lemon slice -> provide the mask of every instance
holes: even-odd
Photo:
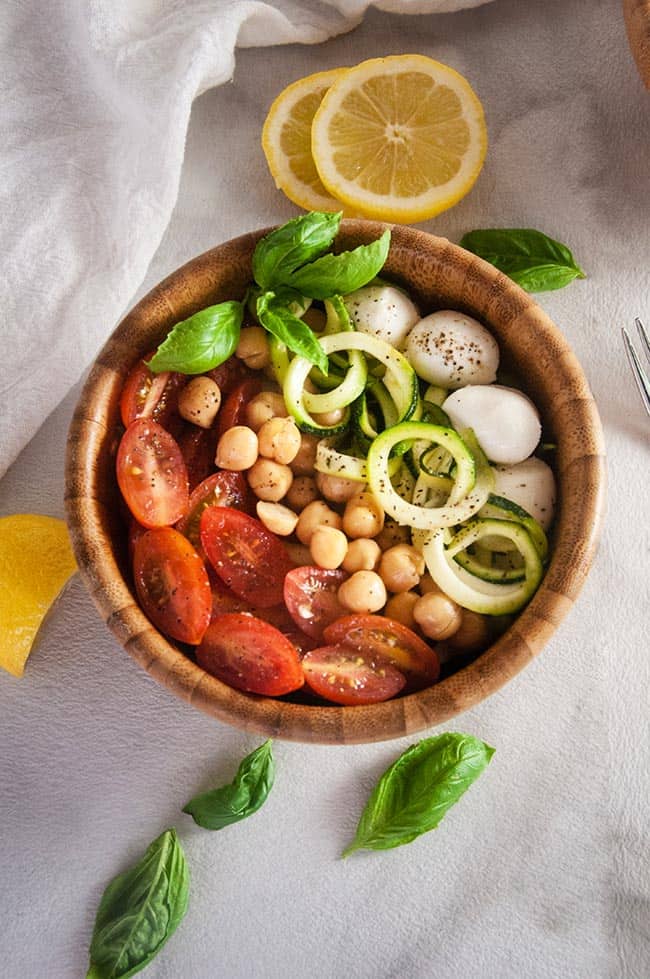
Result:
[[[447,66],[420,55],[405,55],[368,60],[349,70],[332,83],[314,117],[312,128],[312,154],[324,187],[349,208],[370,217],[404,223],[423,221],[452,206],[471,189],[482,167],[487,147],[487,136],[482,105],[465,78]]]
[[[311,127],[313,118],[328,88],[345,73],[347,69],[341,68],[312,74],[293,83],[283,90],[272,104],[264,124],[262,134],[262,145],[268,165],[277,187],[283,191],[289,199],[306,210],[337,211],[342,210],[340,202],[331,197],[322,185],[312,157],[311,148]]]
[[[76,566],[64,521],[47,516],[27,514],[18,514],[0,518],[0,667],[17,676],[21,676],[38,630],[45,615],[66,582],[75,571]]]

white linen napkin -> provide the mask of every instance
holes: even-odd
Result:
[[[5,88],[1,111],[3,140],[0,161],[0,241],[2,245],[2,355],[0,359],[0,476],[83,371],[126,310],[161,239],[176,200],[190,110],[196,95],[233,77],[236,47],[319,42],[357,26],[370,0],[274,0],[273,4],[250,0],[49,0],[6,0],[0,10],[0,52]],[[489,0],[379,0],[378,8],[409,13],[443,12],[477,6]]]

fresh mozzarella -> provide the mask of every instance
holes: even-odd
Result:
[[[514,466],[497,465],[494,470],[495,474],[495,494],[517,503],[539,522],[544,530],[548,530],[553,520],[556,495],[555,479],[551,468],[539,458],[533,456]]]
[[[346,296],[344,302],[354,326],[357,330],[377,337],[399,349],[413,326],[420,318],[419,312],[409,297],[396,287],[384,285],[364,287]]]
[[[442,407],[449,417],[454,428],[459,432],[471,427],[490,462],[512,465],[522,462],[531,455],[538,443],[541,433],[541,425],[538,413],[533,403],[521,391],[494,384],[490,385],[470,385],[454,392],[444,402]]]
[[[499,361],[499,350],[496,340],[481,323],[469,316],[457,311],[441,310],[429,315],[415,324],[406,341],[405,354],[420,377],[431,384],[454,390],[470,384],[490,384],[495,380]]]

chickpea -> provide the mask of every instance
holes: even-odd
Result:
[[[432,639],[439,640],[447,639],[455,634],[460,629],[463,614],[459,606],[451,599],[440,591],[431,591],[418,598],[413,608],[413,615],[416,622],[425,636]]]
[[[239,342],[235,352],[236,356],[240,359],[250,368],[260,370],[266,367],[270,361],[270,354],[266,331],[260,326],[255,325],[241,329]]]
[[[455,652],[461,652],[465,653],[478,652],[487,647],[490,637],[490,632],[487,617],[475,612],[462,608],[460,627],[448,640],[449,647]]]
[[[352,573],[363,570],[376,570],[379,564],[381,557],[381,550],[376,541],[366,538],[358,538],[351,541],[348,546],[348,550],[343,563],[343,567],[347,572]]]
[[[264,423],[258,431],[259,451],[261,455],[283,464],[288,464],[293,461],[300,448],[301,442],[301,434],[293,419],[286,417],[274,417]]]
[[[342,526],[342,521],[340,516],[322,501],[316,500],[305,507],[300,515],[296,529],[296,535],[301,542],[309,547],[313,533],[318,527],[329,526],[340,530]]]
[[[417,586],[425,569],[425,562],[421,553],[412,546],[407,544],[399,544],[383,552],[379,568],[379,573],[388,590],[396,593],[409,591]]]
[[[386,550],[399,544],[409,544],[411,539],[410,536],[410,530],[408,527],[399,525],[396,521],[391,518],[387,518],[382,529],[376,538],[378,543],[382,550]]]
[[[260,520],[271,532],[281,536],[288,536],[294,532],[298,519],[298,515],[288,507],[276,502],[270,502],[259,500],[256,505],[257,514]]]
[[[340,603],[350,611],[358,613],[374,613],[382,609],[386,602],[387,594],[383,581],[375,571],[358,571],[340,585],[337,593]]]
[[[286,417],[288,413],[282,395],[274,391],[263,391],[257,395],[251,400],[246,409],[246,420],[250,428],[257,432],[262,426],[267,421],[274,417]]]
[[[359,483],[353,480],[325,473],[318,472],[316,476],[316,484],[322,495],[331,501],[337,503],[342,503],[347,501],[359,491]]]
[[[289,467],[271,460],[259,457],[248,473],[248,481],[251,488],[259,499],[270,502],[277,502],[285,496],[291,485],[293,475]]]
[[[421,594],[424,595],[430,592],[436,592],[441,593],[441,591],[429,573],[427,572],[420,578],[419,589]]]
[[[414,607],[420,597],[415,591],[404,591],[390,597],[384,609],[384,615],[397,621],[411,629],[417,628],[417,624],[413,614]]]
[[[309,547],[314,563],[322,568],[332,570],[341,566],[345,557],[348,547],[348,542],[344,533],[335,527],[327,526],[320,526],[312,534]]]
[[[303,322],[307,323],[315,333],[320,333],[325,329],[326,323],[326,315],[324,311],[316,307],[312,306],[306,311],[302,317]]]
[[[380,533],[384,524],[384,512],[371,491],[366,489],[359,492],[347,502],[343,518],[343,529],[349,538],[374,538]]]
[[[318,492],[315,480],[309,476],[296,476],[287,494],[287,501],[290,506],[297,510],[301,510],[309,504],[318,498]]]
[[[338,424],[344,419],[344,409],[337,408],[328,412],[314,413],[312,416],[315,422],[319,425],[330,427]]]
[[[186,420],[202,428],[210,428],[218,412],[221,401],[221,392],[217,383],[209,377],[200,376],[192,379],[181,391],[178,398],[178,404],[179,414]]]
[[[258,456],[258,439],[254,431],[246,426],[234,426],[223,434],[219,440],[215,458],[215,463],[219,468],[234,471],[240,471],[248,469],[253,466]]]
[[[306,434],[302,434],[300,449],[290,465],[295,475],[307,475],[311,476],[313,474],[317,448],[319,440],[316,436]]]

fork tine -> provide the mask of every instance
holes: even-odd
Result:
[[[642,322],[637,316],[635,323],[648,361],[650,364],[650,340]]]
[[[626,329],[622,328],[623,341],[636,384],[642,399],[647,413],[650,415],[650,380],[646,374],[639,360]],[[641,321],[637,320],[637,324]]]

